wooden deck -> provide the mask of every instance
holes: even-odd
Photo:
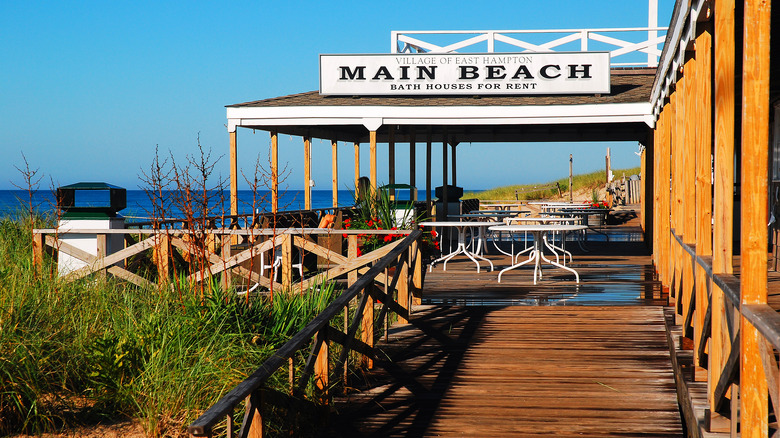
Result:
[[[629,237],[620,242],[589,242],[587,253],[575,252],[573,267],[581,273],[581,283],[577,286],[571,273],[549,268],[539,286],[532,285],[531,269],[507,273],[498,285],[497,271],[477,273],[472,261],[449,262],[446,273],[438,266],[426,275],[423,294],[426,309],[416,313],[410,324],[393,328],[390,343],[382,343],[373,371],[356,377],[352,393],[336,398],[329,436],[580,436],[655,436],[683,436],[663,309],[666,299],[656,281],[645,245]],[[509,258],[492,255],[496,267],[508,266]],[[637,231],[629,221],[622,229],[623,237]]]
[[[392,342],[382,346],[382,353],[387,359],[376,362],[375,371],[365,375],[359,391],[336,400],[337,415],[333,418],[331,436],[522,436],[591,437],[616,436],[683,436],[661,307],[519,307],[490,308],[474,307],[434,307],[416,316],[411,325],[394,329]]]

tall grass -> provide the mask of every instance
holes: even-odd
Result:
[[[563,192],[569,192],[569,179],[567,177],[549,182],[520,185],[514,185],[499,187],[479,192],[469,192],[464,194],[463,198],[474,198],[482,200],[515,200],[515,194],[517,189],[518,193],[518,199],[523,200],[544,199],[553,197],[558,195],[557,189],[551,189],[536,191],[529,191],[535,187],[555,185],[557,183]],[[591,172],[591,173],[575,175],[573,177],[572,186],[574,191],[585,189],[590,190],[597,188],[602,188],[606,183],[606,176],[604,171]],[[641,167],[635,168],[612,170],[615,177],[621,177],[624,172],[626,175],[639,174]]]
[[[315,294],[278,294],[272,302],[258,297],[248,300],[223,291],[215,284],[209,285],[204,300],[194,291],[180,295],[171,288],[146,289],[97,277],[66,283],[57,278],[55,265],[47,257],[40,273],[36,275],[31,263],[30,223],[0,217],[0,334],[0,435],[13,432],[39,433],[66,426],[122,417],[139,418],[149,436],[177,435],[206,408],[250,373],[276,348],[310,321],[338,293],[331,287],[320,287]]]

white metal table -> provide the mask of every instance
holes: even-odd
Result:
[[[566,217],[544,216],[527,216],[525,217],[508,217],[503,220],[507,225],[512,225],[512,222],[537,223],[540,224],[572,224],[580,220],[578,218]],[[564,255],[563,260],[563,264],[566,265],[566,255],[568,255],[570,262],[573,260],[571,252],[567,251],[565,248],[565,235],[563,235],[561,241],[561,246],[556,246],[554,242],[550,242],[545,239],[544,243],[552,252],[556,257],[556,263],[560,260],[558,256],[557,250],[561,251]],[[529,247],[514,255],[513,263],[520,255],[533,250],[533,247]]]
[[[534,284],[537,284],[537,278],[541,279],[542,275],[541,264],[542,261],[562,269],[572,272],[575,276],[576,282],[579,283],[579,274],[573,269],[548,259],[543,252],[543,247],[546,243],[546,237],[547,233],[555,231],[565,233],[573,231],[578,231],[588,228],[582,225],[546,224],[526,224],[522,225],[501,225],[488,228],[493,231],[528,232],[532,233],[534,240],[534,244],[528,259],[522,262],[513,264],[513,265],[500,271],[498,278],[499,284],[503,273],[529,263],[534,262]]]
[[[476,264],[478,274],[480,271],[480,266],[478,260],[486,261],[490,266],[492,272],[494,267],[491,261],[483,256],[479,255],[481,244],[481,240],[474,252],[469,251],[465,243],[465,228],[477,227],[481,236],[483,236],[484,230],[489,227],[496,226],[500,222],[467,222],[445,221],[435,221],[431,222],[423,222],[418,225],[426,227],[448,227],[455,228],[458,234],[458,241],[456,249],[452,252],[437,259],[432,262],[431,266],[440,261],[444,261],[442,270],[446,271],[446,263],[457,255],[462,254],[466,256]]]

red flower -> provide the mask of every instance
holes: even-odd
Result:
[[[367,223],[367,224],[369,227],[373,227],[374,225],[374,224],[373,220],[369,220]]]
[[[361,250],[359,246],[357,249],[356,255],[359,257],[363,255],[362,251]]]
[[[384,242],[390,242],[393,238],[395,236],[391,235],[385,235],[384,238]]]
[[[431,236],[434,238],[438,237],[438,233],[434,230],[431,231]]]

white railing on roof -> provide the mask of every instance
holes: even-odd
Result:
[[[457,53],[465,49],[469,53],[518,52],[589,51],[609,51],[612,59],[611,65],[618,67],[656,67],[660,56],[667,29],[663,27],[644,27],[638,28],[567,29],[555,30],[429,31],[391,31],[391,53]]]

